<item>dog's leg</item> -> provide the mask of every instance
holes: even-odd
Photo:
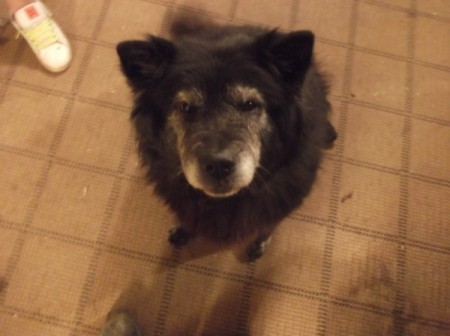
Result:
[[[135,322],[129,312],[123,311],[115,311],[117,312],[110,313],[104,325],[100,336],[139,336],[141,335]]]
[[[177,226],[170,230],[169,235],[169,242],[174,246],[178,248],[182,247],[182,246],[186,245],[192,236],[189,232],[180,226]]]
[[[247,251],[246,255],[247,261],[251,262],[255,261],[261,257],[264,253],[271,239],[271,235],[269,234],[267,235],[262,235],[250,245]]]

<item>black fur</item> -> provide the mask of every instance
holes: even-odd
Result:
[[[287,33],[250,26],[220,26],[184,18],[177,18],[172,27],[172,41],[152,36],[146,41],[127,41],[120,43],[117,47],[123,70],[135,94],[135,106],[131,116],[137,132],[140,154],[144,164],[148,166],[148,176],[159,196],[163,198],[179,218],[182,235],[173,231],[170,238],[173,243],[183,245],[190,236],[198,234],[219,242],[230,242],[251,239],[258,244],[268,238],[278,223],[300,204],[310,190],[319,167],[323,149],[335,141],[336,133],[327,118],[330,106],[326,98],[327,88],[314,63],[312,52],[314,37],[310,31],[300,31]],[[168,116],[173,106],[174,95],[181,89],[193,86],[200,88],[207,97],[221,95],[225,86],[235,82],[247,84],[258,88],[266,101],[271,128],[261,138],[262,148],[260,165],[251,184],[232,197],[213,198],[190,186],[180,168],[180,159],[175,147],[176,140],[168,130]],[[260,257],[260,251],[252,244],[250,259]]]

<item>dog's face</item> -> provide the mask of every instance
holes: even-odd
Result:
[[[266,110],[264,98],[257,88],[234,83],[225,87],[219,96],[215,98],[209,96],[197,88],[179,91],[175,96],[172,110],[168,119],[168,125],[176,134],[178,154],[180,158],[182,169],[188,181],[193,187],[201,190],[211,197],[226,197],[234,194],[251,183],[259,165],[261,153],[261,140],[265,133],[270,132],[271,126]]]
[[[178,158],[181,170],[191,186],[202,191],[210,197],[229,197],[248,187],[255,179],[258,169],[265,169],[261,164],[266,142],[283,137],[276,120],[284,117],[276,104],[287,96],[286,90],[294,90],[310,64],[313,37],[310,33],[301,32],[286,34],[271,32],[253,40],[225,45],[208,45],[194,41],[177,43],[154,37],[148,42],[130,41],[119,44],[118,51],[122,64],[122,68],[137,96],[149,99],[154,110],[148,112],[150,118],[156,118],[164,124],[164,129],[172,135],[173,143],[171,148]]]

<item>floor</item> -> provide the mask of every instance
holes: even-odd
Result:
[[[438,336],[450,335],[450,35],[450,5],[448,0],[250,0],[197,1],[181,0],[47,0],[48,5],[71,40],[75,55],[72,66],[63,74],[51,75],[41,68],[22,39],[17,39],[11,25],[0,27],[0,323],[3,336],[28,335],[98,335],[105,316],[113,309],[129,309],[146,335],[353,335]],[[328,151],[312,195],[279,228],[265,257],[253,264],[240,263],[232,251],[217,251],[198,241],[178,252],[167,245],[167,233],[176,220],[144,183],[129,122],[130,96],[114,50],[117,41],[144,37],[146,33],[165,35],[173,10],[198,11],[221,22],[252,23],[289,30],[310,29],[316,33],[316,57],[330,78],[333,121],[341,136],[333,150]]]

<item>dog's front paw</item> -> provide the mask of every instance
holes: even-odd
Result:
[[[260,246],[262,245],[252,245],[247,251],[246,257],[246,261],[251,262],[253,262],[260,258],[264,253],[264,249]]]
[[[335,129],[332,124],[328,121],[327,124],[326,136],[325,141],[325,148],[330,149],[328,148],[332,148],[333,145],[338,136],[338,135]]]
[[[190,233],[184,229],[180,227],[176,227],[169,231],[169,239],[168,239],[171,244],[176,247],[179,248],[187,244],[191,237]]]
[[[270,236],[268,239],[264,240],[258,240],[253,243],[248,249],[246,253],[246,259],[249,263],[255,261],[261,257],[262,257],[270,241]]]

